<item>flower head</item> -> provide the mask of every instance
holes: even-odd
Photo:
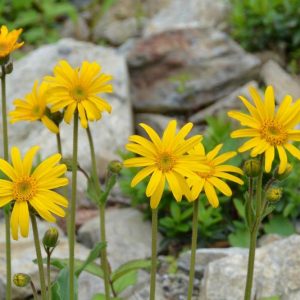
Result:
[[[55,112],[65,108],[64,117],[65,122],[70,123],[70,122],[75,111],[78,110],[79,115],[82,127],[87,128],[88,124],[88,120],[93,121],[99,120],[102,116],[103,111],[111,112],[111,106],[103,99],[98,96],[99,93],[111,93],[113,89],[111,84],[107,84],[112,78],[113,76],[101,73],[101,67],[98,63],[94,62],[91,63],[86,61],[83,62],[80,68],[72,68],[67,61],[60,61],[58,65],[54,68],[54,76],[49,76],[45,77],[45,81],[49,83],[49,102],[52,104],[51,111]]]
[[[300,152],[295,146],[291,144],[291,141],[300,141],[300,130],[294,129],[300,118],[300,99],[292,104],[292,97],[288,95],[283,99],[276,112],[273,86],[267,86],[265,93],[264,102],[255,88],[250,88],[250,93],[254,101],[254,105],[242,96],[239,97],[248,110],[249,114],[242,113],[237,111],[230,111],[228,115],[237,120],[246,128],[233,131],[231,135],[232,138],[251,138],[241,146],[237,151],[242,152],[252,149],[250,154],[253,158],[262,153],[265,157],[265,171],[270,172],[272,168],[272,164],[275,156],[275,150],[277,150],[280,161],[278,173],[282,174],[286,169],[288,162],[286,151],[300,160]]]
[[[12,147],[11,153],[12,165],[0,158],[0,169],[9,179],[0,179],[0,207],[2,207],[10,202],[14,201],[14,204],[11,216],[11,226],[13,239],[17,240],[19,228],[22,236],[27,238],[29,230],[29,210],[31,207],[43,218],[49,222],[55,222],[55,217],[51,214],[53,213],[61,217],[65,217],[65,211],[59,206],[67,207],[68,203],[66,199],[52,190],[64,186],[68,184],[68,178],[62,177],[66,170],[66,166],[62,164],[58,164],[61,158],[61,154],[56,154],[51,156],[42,162],[33,170],[32,165],[34,157],[39,148],[37,145],[28,151],[22,160],[20,152],[17,147]]]
[[[197,172],[197,177],[188,178],[188,182],[191,187],[191,190],[193,198],[198,198],[203,189],[205,193],[208,200],[213,207],[218,207],[219,203],[218,197],[215,189],[219,190],[223,194],[228,197],[232,195],[232,191],[230,187],[224,182],[224,178],[242,185],[243,181],[239,178],[229,173],[231,172],[243,175],[243,171],[239,168],[228,164],[222,164],[237,154],[234,151],[228,152],[218,155],[223,145],[221,143],[212,150],[205,155],[205,151],[204,147],[201,143],[195,146],[195,148],[189,153],[203,157],[204,157],[203,162],[210,170],[207,172]]]
[[[14,30],[10,32],[9,32],[7,27],[3,25],[2,25],[0,29],[0,58],[2,58],[6,57],[15,50],[21,47],[24,43],[25,42],[18,43],[17,41],[19,37],[22,32],[22,29]]]
[[[161,199],[166,181],[176,200],[179,202],[184,194],[189,200],[193,200],[191,193],[186,181],[185,177],[196,176],[195,171],[204,171],[209,169],[202,165],[200,158],[186,153],[202,140],[202,136],[198,135],[185,139],[192,128],[192,123],[187,124],[176,134],[177,123],[174,119],[168,125],[163,134],[162,138],[148,125],[141,123],[140,125],[146,132],[150,138],[150,140],[138,135],[133,135],[128,138],[131,143],[126,145],[126,149],[141,156],[125,160],[124,167],[143,167],[143,169],[136,174],[131,183],[132,188],[145,178],[152,174],[146,189],[146,196],[150,198],[150,205],[152,209],[157,207]]]
[[[47,107],[47,84],[43,83],[38,88],[38,83],[39,82],[35,81],[32,92],[26,95],[24,100],[18,99],[14,100],[15,110],[10,112],[9,114],[11,118],[11,124],[19,121],[40,121],[51,131],[56,134],[59,130],[56,124],[48,117],[46,113]]]

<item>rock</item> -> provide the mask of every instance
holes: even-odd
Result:
[[[275,234],[266,234],[264,235],[258,239],[258,244],[260,247],[265,246],[274,242],[282,239],[283,237],[281,235]]]
[[[300,257],[298,252],[300,245],[300,236],[293,235],[287,238],[277,241],[257,249],[256,254],[252,299],[254,299],[255,294],[258,300],[265,297],[279,296],[283,299],[298,299],[300,288],[300,283],[298,279],[300,275]],[[204,300],[238,300],[243,299],[247,269],[247,264],[248,254],[234,254],[209,263],[205,271],[204,278],[202,282],[201,293],[199,299]]]
[[[134,107],[137,112],[152,112],[167,113],[178,112],[182,113],[193,112],[228,95],[258,74],[259,60],[254,56],[246,53],[232,40],[226,34],[211,29],[207,30],[188,29],[166,32],[137,40],[127,56],[132,82],[132,95]]]
[[[160,11],[150,20],[145,29],[144,34],[147,35],[158,33],[172,29],[193,28],[224,28],[226,27],[225,23],[230,9],[229,1],[223,0],[209,1],[211,0],[188,0],[184,1],[180,0],[173,0],[164,8]]]
[[[12,241],[12,274],[19,273],[25,273],[31,276],[32,281],[33,281],[39,290],[39,284],[38,269],[37,265],[32,262],[36,257],[32,233],[31,232],[27,239],[21,238],[17,241]],[[80,287],[79,292],[79,299],[86,300],[91,300],[92,295],[103,290],[102,280],[84,272],[83,272],[79,279],[79,283]],[[1,234],[0,239],[0,300],[5,300],[6,273],[5,254],[5,247],[4,236]],[[67,239],[61,231],[58,245],[53,253],[53,258],[65,258],[69,257],[69,248]],[[13,299],[24,299],[32,294],[30,286],[23,288],[19,288],[13,285]],[[79,244],[76,244],[75,248],[76,258],[84,260],[86,258],[90,250]],[[44,232],[49,228],[50,224],[40,221],[38,223],[40,240],[42,239]],[[1,232],[4,232],[4,224],[0,224]],[[97,281],[91,289],[91,282]],[[42,249],[42,254],[45,258],[45,253]],[[85,291],[89,291],[89,293],[85,293]]]
[[[273,60],[271,60],[263,65],[261,72],[261,76],[266,85],[272,85],[274,88],[277,102],[280,103],[286,95],[291,95],[293,98],[295,100],[300,98],[300,89],[299,82],[293,79],[290,74],[289,74]]]
[[[143,220],[143,214],[137,210],[132,208],[126,208],[122,209],[106,209],[106,232],[108,244],[108,257],[113,269],[130,260],[141,258],[141,259],[150,257],[151,253],[151,227],[150,223]],[[100,232],[99,217],[95,217],[86,223],[79,229],[78,236],[78,241],[90,248],[100,240]],[[158,246],[161,239],[159,235],[158,242]]]
[[[233,247],[231,248],[205,248],[196,250],[196,258],[195,271],[198,278],[202,277],[204,271],[209,264],[214,261],[226,257],[230,257],[231,255],[242,254],[248,254],[248,249],[238,248]],[[181,253],[178,259],[178,267],[187,273],[189,272],[190,268],[190,256],[191,252],[189,250],[185,252]]]
[[[63,25],[63,26],[61,30],[61,35],[62,37],[71,38],[78,39],[76,40],[88,41],[90,36],[90,30],[87,24],[87,22],[83,17],[79,15],[77,19],[75,21],[71,19],[67,19]]]
[[[149,13],[152,14],[156,12],[167,3],[170,1],[168,0],[158,1],[154,1],[150,3],[150,1],[122,0],[120,0],[108,10],[106,12],[97,22],[93,29],[93,40],[96,41],[104,40],[114,45],[120,45],[130,38],[135,36],[140,35],[145,23],[149,16]]]
[[[234,91],[223,99],[220,99],[215,103],[199,111],[190,117],[189,120],[194,123],[200,123],[205,121],[206,117],[216,115],[219,113],[224,113],[224,111],[227,111],[233,109],[237,109],[242,107],[242,103],[238,98],[239,96],[243,96],[249,99],[251,99],[251,97],[249,91],[249,87],[253,87],[258,88],[258,84],[256,81],[252,81]]]
[[[81,65],[82,60],[97,61],[103,66],[103,72],[112,74],[114,78],[114,94],[103,96],[112,104],[112,115],[104,113],[101,120],[90,125],[94,140],[99,171],[105,167],[109,160],[118,158],[116,150],[123,147],[127,141],[128,135],[132,134],[132,118],[128,87],[128,76],[127,69],[124,57],[111,48],[106,48],[88,43],[76,41],[71,39],[63,39],[54,44],[43,46],[32,52],[22,59],[15,62],[14,67],[14,71],[7,79],[7,87],[8,111],[13,109],[12,101],[16,98],[22,98],[27,92],[31,91],[35,79],[41,80],[46,75],[52,73],[52,69],[60,59],[65,59],[75,66]],[[10,145],[16,145],[21,148],[23,152],[33,145],[41,145],[41,150],[42,158],[57,152],[56,137],[39,123],[20,122],[9,126],[9,131]],[[84,168],[90,168],[90,159],[88,142],[85,130],[80,125],[79,134],[79,163]],[[68,125],[64,123],[61,129],[63,152],[65,156],[71,156],[72,150],[72,125]],[[2,136],[0,136],[0,143],[2,143]]]

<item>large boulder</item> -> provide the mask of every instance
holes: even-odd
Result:
[[[13,109],[12,103],[15,98],[23,98],[25,94],[31,91],[34,82],[37,78],[40,82],[45,75],[52,74],[53,67],[62,59],[68,60],[72,66],[79,66],[83,60],[95,61],[101,64],[104,73],[108,73],[113,75],[114,94],[104,96],[112,106],[112,111],[111,115],[104,113],[103,118],[99,121],[91,124],[91,130],[94,137],[98,166],[102,168],[107,161],[117,157],[116,151],[124,146],[127,140],[128,135],[132,134],[132,118],[128,87],[128,75],[126,63],[124,57],[111,48],[107,48],[83,42],[76,41],[71,39],[63,39],[54,44],[43,46],[33,51],[22,59],[15,62],[13,73],[7,77],[7,89],[8,111]],[[23,152],[33,145],[40,145],[41,149],[42,157],[57,152],[56,139],[54,135],[39,122],[30,123],[28,122],[21,122],[9,126],[9,133],[10,145],[16,145],[21,148]],[[79,162],[84,167],[90,167],[90,159],[88,142],[85,130],[79,128]],[[61,132],[64,155],[69,156],[72,152],[72,126],[64,123],[61,127]],[[2,134],[0,137],[0,143],[2,143]]]
[[[255,56],[248,54],[226,34],[212,29],[184,29],[164,32],[136,40],[125,50],[130,71],[131,79],[131,86],[134,109],[138,112],[171,113],[194,113],[198,110],[227,96],[244,84],[258,75],[260,61]]]

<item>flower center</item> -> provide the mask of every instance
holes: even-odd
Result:
[[[158,169],[162,171],[162,172],[166,172],[170,171],[174,167],[176,160],[174,156],[171,153],[167,152],[162,152],[157,158],[157,165]]]
[[[75,87],[71,93],[71,96],[78,102],[80,102],[86,98],[86,94],[83,88],[79,86]]]
[[[42,116],[43,112],[40,108],[41,107],[37,105],[33,107],[32,112],[34,116],[40,118]]]
[[[262,126],[260,130],[261,137],[265,139],[268,143],[274,146],[277,145],[281,145],[286,143],[287,141],[288,135],[285,129],[281,124],[274,120],[267,120]]]
[[[35,196],[37,188],[37,183],[35,178],[28,176],[23,176],[13,183],[13,196],[16,201],[28,201],[32,199]]]

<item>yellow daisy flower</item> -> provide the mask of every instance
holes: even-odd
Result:
[[[99,120],[102,116],[103,111],[111,112],[111,106],[103,99],[98,96],[99,93],[111,93],[113,90],[112,85],[107,83],[112,79],[112,75],[102,74],[101,71],[101,67],[98,63],[94,62],[91,63],[86,61],[83,62],[80,68],[72,68],[67,61],[60,61],[58,65],[54,69],[54,76],[49,76],[45,77],[45,81],[49,83],[50,87],[49,94],[49,102],[52,104],[51,111],[56,112],[65,108],[64,117],[65,122],[70,123],[70,122],[75,111],[77,108],[80,118],[82,127],[87,128],[88,124],[88,120],[93,121]]]
[[[0,169],[9,179],[0,179],[0,207],[4,206],[10,202],[14,201],[14,204],[11,216],[11,226],[13,239],[18,240],[19,227],[22,236],[27,238],[29,230],[29,211],[31,207],[43,218],[49,222],[55,222],[55,217],[51,214],[53,213],[61,217],[65,217],[65,211],[59,206],[68,207],[68,202],[64,197],[51,190],[64,186],[68,184],[68,178],[62,177],[68,168],[63,164],[58,164],[61,158],[61,154],[56,154],[51,156],[39,164],[36,168],[32,169],[32,163],[35,155],[39,148],[37,145],[28,151],[22,160],[20,152],[17,147],[12,147],[11,153],[12,165],[0,158]]]
[[[283,99],[276,112],[275,107],[274,91],[272,86],[267,86],[265,93],[264,102],[255,88],[250,88],[250,93],[254,102],[253,106],[248,100],[241,96],[239,97],[248,110],[249,114],[242,113],[237,111],[232,111],[228,112],[229,116],[237,120],[244,126],[249,128],[232,131],[231,138],[250,138],[250,140],[244,143],[237,151],[242,152],[252,149],[250,155],[253,157],[264,153],[265,159],[265,171],[270,173],[275,154],[276,149],[280,158],[279,171],[280,175],[286,170],[288,162],[286,151],[300,160],[300,150],[290,143],[292,141],[300,141],[300,130],[294,129],[300,118],[300,99],[292,104],[292,97],[288,95]]]
[[[197,155],[203,159],[203,163],[209,168],[209,172],[197,172],[198,177],[192,177],[188,178],[188,184],[190,185],[193,199],[197,199],[202,191],[204,191],[209,202],[213,207],[219,207],[219,202],[218,197],[215,189],[219,190],[223,194],[229,197],[232,195],[232,191],[230,187],[224,182],[224,178],[242,185],[243,181],[239,178],[229,173],[229,172],[236,173],[242,175],[243,171],[239,168],[231,165],[226,164],[222,164],[236,155],[235,151],[228,152],[218,155],[219,152],[224,144],[219,144],[212,150],[205,155],[205,151],[204,147],[200,142],[192,151],[188,152],[195,155]]]
[[[199,157],[187,154],[192,148],[202,140],[202,135],[197,135],[184,140],[193,127],[192,123],[186,124],[176,135],[177,122],[174,120],[169,123],[164,132],[162,138],[148,125],[141,123],[140,125],[146,132],[150,138],[150,140],[138,135],[133,135],[128,138],[131,143],[126,145],[126,149],[141,156],[136,158],[127,159],[124,163],[125,167],[143,167],[132,180],[131,184],[132,188],[149,175],[152,174],[146,189],[146,196],[150,198],[150,205],[152,209],[157,208],[162,196],[166,181],[176,200],[181,201],[183,194],[191,201],[192,195],[186,181],[185,177],[196,176],[195,171],[204,171],[209,169],[201,164]]]
[[[15,110],[10,112],[9,114],[11,118],[11,124],[19,121],[40,121],[52,132],[56,134],[59,132],[59,129],[55,123],[48,117],[46,113],[47,105],[47,84],[43,83],[38,88],[38,81],[35,81],[33,88],[31,93],[30,93],[25,96],[25,100],[19,99],[14,100],[13,104],[16,106]]]
[[[18,43],[17,41],[19,37],[22,32],[22,29],[14,30],[10,32],[9,32],[7,27],[3,25],[2,25],[0,29],[0,58],[2,58],[6,57],[15,50],[21,47],[24,43],[25,42]]]

